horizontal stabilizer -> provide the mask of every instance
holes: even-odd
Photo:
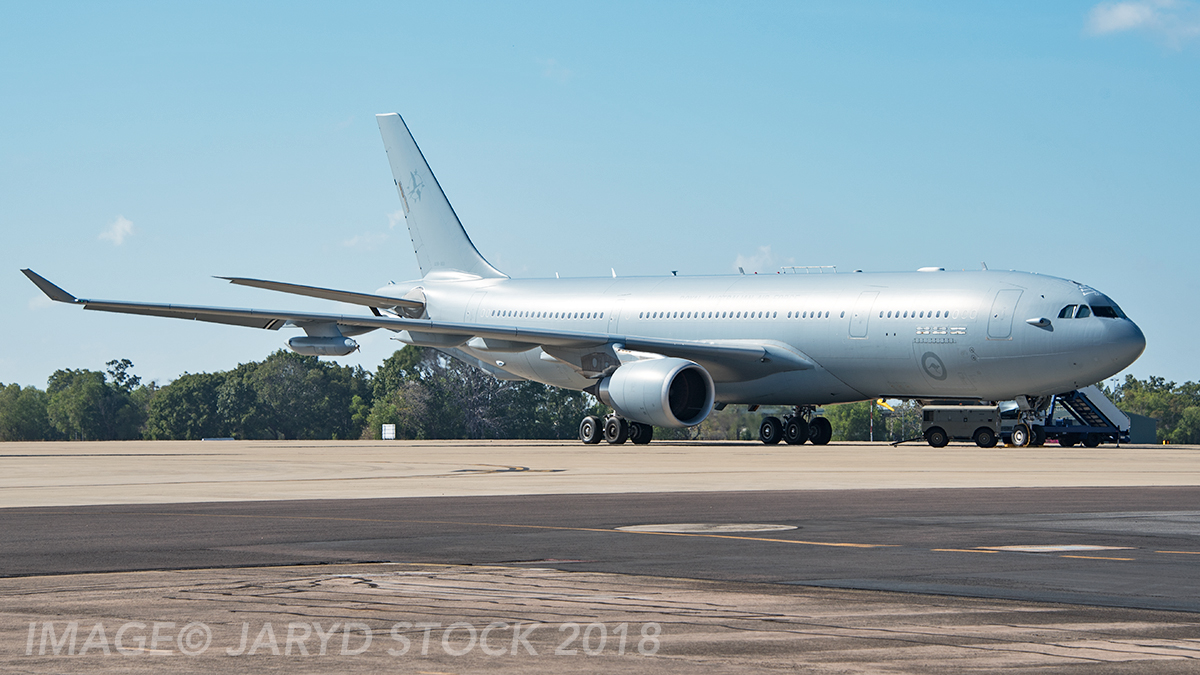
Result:
[[[280,282],[247,278],[225,277],[219,276],[215,278],[227,280],[234,284],[266,289],[287,293],[377,308],[403,307],[407,309],[422,310],[425,304],[418,301],[368,294]]]

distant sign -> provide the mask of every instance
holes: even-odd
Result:
[[[382,424],[382,440],[395,440],[396,436],[396,424]]]

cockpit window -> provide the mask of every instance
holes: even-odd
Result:
[[[1114,319],[1121,318],[1118,311],[1115,307],[1100,305],[1092,305],[1092,311],[1095,316],[1105,318],[1110,318]]]
[[[1088,305],[1080,305],[1076,313],[1076,318],[1086,318],[1091,316],[1091,311]]]
[[[1073,318],[1076,307],[1076,305],[1067,305],[1059,312],[1058,318],[1068,319]]]

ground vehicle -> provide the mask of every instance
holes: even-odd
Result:
[[[951,440],[972,440],[979,446],[985,448],[995,447],[999,438],[1000,424],[1000,411],[998,406],[966,405],[928,405],[923,407],[922,426],[923,436],[932,447],[943,447]]]

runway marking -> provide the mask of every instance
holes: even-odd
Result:
[[[1155,551],[1155,553],[1166,554],[1175,554],[1196,555],[1200,555],[1200,551],[1177,551],[1161,550],[1159,551]]]
[[[385,519],[311,516],[264,516],[248,514],[214,514],[179,512],[175,513],[149,512],[124,512],[114,511],[107,514],[115,515],[163,516],[168,517],[182,516],[276,520],[280,519],[345,522],[397,523],[448,525],[461,525],[487,527],[609,533],[614,534],[632,534],[664,536],[694,537],[757,541],[831,547],[860,548],[871,548],[890,547],[898,545],[850,543],[846,542],[825,542],[759,537],[712,534],[627,531],[615,529],[541,525],[531,525],[458,521]],[[77,512],[48,512],[53,515],[77,515]]]
[[[1063,555],[1058,557],[1067,558],[1086,559],[1103,560],[1126,561],[1133,561],[1137,559],[1133,558],[1113,557],[1094,556],[1074,555]]]
[[[1001,551],[981,549],[965,549],[943,548],[931,549],[931,551],[938,552],[956,552],[979,553],[986,553],[991,554],[998,553]]]
[[[1056,553],[1063,552],[1125,550],[1131,550],[1136,547],[1106,546],[1073,544],[1065,545],[1015,545],[978,547],[978,549],[1008,552],[1035,553]]]

